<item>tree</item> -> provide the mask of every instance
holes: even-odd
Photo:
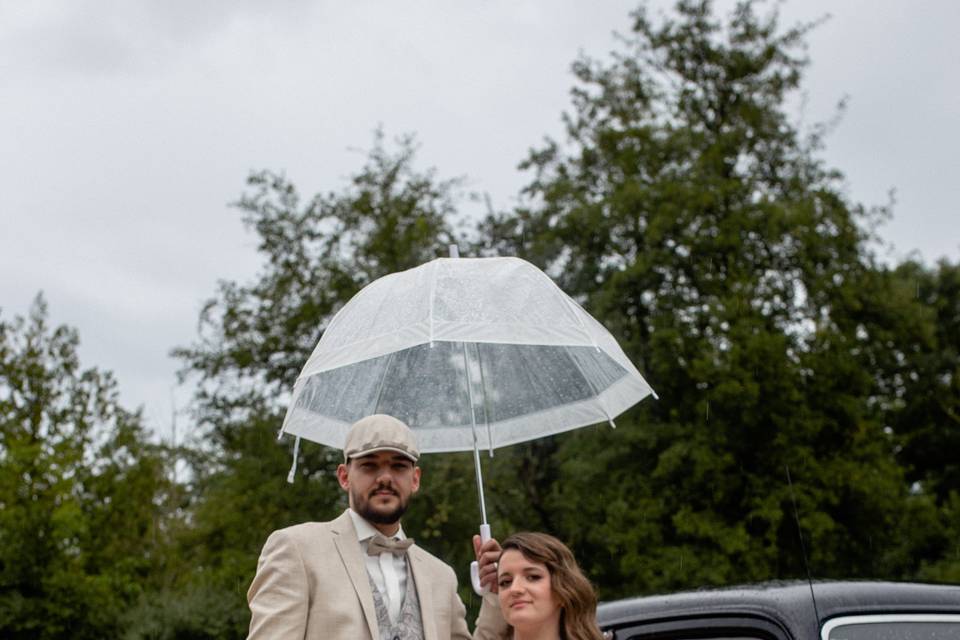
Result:
[[[956,569],[945,543],[960,521],[951,470],[920,462],[922,448],[952,443],[949,416],[955,405],[951,274],[887,268],[872,255],[874,225],[889,211],[849,202],[841,187],[841,174],[819,160],[826,127],[801,132],[786,114],[787,97],[801,86],[807,25],[781,30],[775,11],[763,15],[753,2],[740,3],[727,18],[718,17],[711,2],[682,1],[660,22],[638,9],[623,50],[607,63],[584,59],[573,65],[577,80],[564,143],[549,140],[521,165],[532,174],[521,208],[488,216],[477,229],[475,251],[523,256],[541,266],[608,327],[661,395],[619,419],[616,432],[602,425],[498,452],[487,475],[494,531],[543,528],[570,542],[605,598],[656,590],[807,575],[857,577],[951,576]],[[198,381],[197,416],[203,438],[194,449],[192,529],[182,544],[197,572],[148,608],[153,620],[172,620],[179,603],[201,591],[235,615],[231,635],[243,636],[243,593],[267,531],[307,519],[327,519],[346,504],[330,475],[341,454],[325,447],[304,446],[296,488],[282,486],[290,451],[274,442],[295,377],[335,311],[368,281],[440,256],[454,235],[455,183],[413,169],[414,150],[409,138],[391,153],[379,134],[366,164],[345,189],[303,201],[287,178],[267,171],[253,175],[239,206],[259,240],[265,268],[252,284],[223,283],[202,314],[200,342],[178,350],[185,378]],[[425,482],[405,522],[427,548],[460,567],[465,566],[476,513],[469,456],[425,457]],[[903,395],[934,379],[942,381],[932,394]],[[196,637],[213,637],[203,621],[193,621]]]
[[[258,237],[257,249],[266,263],[256,282],[243,286],[233,282],[221,282],[217,296],[207,302],[200,317],[200,343],[173,351],[184,362],[183,375],[198,375],[205,388],[198,400],[217,415],[235,403],[242,407],[245,397],[269,398],[273,407],[283,406],[283,397],[319,338],[325,323],[342,304],[367,283],[380,276],[416,266],[438,255],[455,238],[450,223],[454,214],[457,180],[437,180],[433,171],[417,172],[413,165],[416,148],[412,137],[398,139],[395,153],[386,148],[382,132],[378,131],[366,164],[351,180],[348,189],[316,195],[304,203],[295,186],[285,176],[264,170],[248,177],[248,190],[236,205],[244,213],[244,222]]]
[[[924,331],[913,331],[912,349],[901,347],[902,357],[898,358],[896,399],[892,428],[904,439],[901,457],[909,468],[908,481],[920,483],[940,501],[946,500],[951,492],[960,493],[960,459],[952,452],[960,450],[960,265],[943,260],[932,270],[915,261],[908,261],[898,266],[894,275],[903,293],[900,302],[905,298],[924,315],[920,320]]]
[[[902,552],[900,537],[908,528],[905,513],[930,512],[929,504],[912,501],[895,455],[896,438],[884,429],[887,359],[871,332],[901,325],[897,315],[870,316],[893,288],[870,251],[873,225],[887,211],[849,203],[842,193],[840,173],[824,166],[818,155],[826,128],[801,133],[786,114],[787,99],[802,81],[804,38],[811,24],[781,30],[775,10],[764,15],[753,2],[739,3],[726,20],[717,16],[712,2],[681,0],[672,15],[656,23],[642,7],[633,14],[633,31],[609,63],[583,59],[574,64],[573,111],[565,116],[567,139],[534,149],[521,167],[532,173],[522,208],[490,216],[482,227],[481,250],[525,256],[542,266],[610,328],[659,393],[661,401],[645,403],[622,420],[623,430],[573,434],[558,440],[556,451],[535,460],[549,484],[539,485],[540,511],[552,514],[554,530],[572,543],[606,596],[806,574],[793,516],[795,502],[815,575],[904,576],[918,565]]]
[[[116,384],[109,373],[82,368],[77,356],[78,334],[67,327],[48,327],[46,302],[38,296],[26,318],[0,319],[0,636],[13,639],[92,638],[116,637],[121,627],[120,614],[144,592],[163,564],[169,489],[165,451],[149,442],[139,413],[131,413],[118,405]]]
[[[276,438],[293,384],[331,317],[359,289],[381,275],[413,267],[445,253],[453,239],[458,180],[439,180],[433,172],[415,169],[415,142],[408,136],[389,149],[379,131],[366,162],[342,191],[317,195],[304,202],[293,184],[282,175],[265,171],[249,176],[249,189],[237,203],[246,223],[257,236],[265,267],[253,283],[243,285],[224,281],[201,315],[199,343],[173,352],[183,361],[182,379],[198,381],[195,407],[201,435],[192,452],[193,486],[192,527],[181,540],[183,551],[197,568],[180,589],[184,594],[203,584],[205,590],[219,591],[237,616],[230,637],[244,637],[248,617],[244,595],[255,570],[258,552],[270,531],[302,521],[330,519],[346,506],[346,498],[332,476],[342,452],[306,442],[300,450],[301,468],[293,486],[285,484],[291,460],[289,440],[279,444]],[[178,595],[167,595],[151,612],[160,618],[176,608],[164,604]],[[435,530],[444,525],[433,513]]]
[[[906,470],[906,476],[916,500],[928,499],[937,507],[936,519],[928,517],[917,523],[911,553],[922,565],[918,575],[923,579],[954,582],[960,581],[960,550],[956,545],[960,532],[960,465],[954,452],[960,447],[960,326],[960,266],[943,260],[931,269],[914,260],[907,260],[887,275],[899,295],[884,296],[889,314],[902,319],[899,330],[874,336],[885,359],[887,391],[883,404],[887,426],[898,438],[897,457]]]

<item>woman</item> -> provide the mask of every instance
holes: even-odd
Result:
[[[555,537],[540,533],[517,533],[507,538],[502,544],[502,550],[498,563],[498,592],[502,613],[510,626],[504,640],[604,640],[596,622],[596,596],[591,585],[579,568],[570,550]]]

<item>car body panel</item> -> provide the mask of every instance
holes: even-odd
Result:
[[[635,598],[600,604],[597,617],[602,628],[618,640],[626,638],[771,638],[775,640],[819,640],[821,629],[831,619],[854,616],[901,614],[939,614],[960,615],[960,586],[864,581],[775,582]],[[742,635],[722,635],[737,632]]]

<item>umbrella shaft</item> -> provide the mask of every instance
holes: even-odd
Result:
[[[486,525],[487,521],[481,468],[475,414],[471,375],[470,374],[470,365],[467,352],[467,343],[463,341],[462,346],[465,371],[472,430],[474,459],[478,491],[481,513],[481,523]]]
[[[474,459],[479,498],[481,514],[481,524],[487,525],[487,517],[486,513],[484,495],[480,456],[478,447],[475,444],[473,452],[474,452]]]

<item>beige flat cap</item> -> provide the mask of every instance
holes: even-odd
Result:
[[[407,425],[398,419],[384,414],[375,414],[363,418],[354,423],[349,430],[344,447],[344,461],[381,451],[392,451],[405,455],[416,463],[420,454],[413,432]]]

